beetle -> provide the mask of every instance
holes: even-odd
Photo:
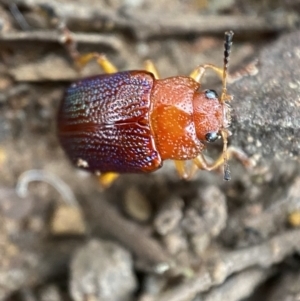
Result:
[[[173,160],[180,176],[186,179],[191,178],[197,169],[214,170],[224,163],[224,179],[229,181],[230,175],[227,162],[228,156],[235,155],[240,158],[244,159],[240,152],[234,148],[227,148],[227,139],[230,134],[228,128],[230,124],[230,107],[227,102],[231,100],[226,87],[229,58],[232,42],[233,32],[228,30],[225,34],[224,49],[224,64],[223,69],[211,64],[200,65],[188,76],[176,76],[163,79],[159,78],[157,70],[151,61],[146,62],[145,70],[138,70],[118,72],[112,63],[103,55],[96,53],[90,53],[80,56],[76,51],[74,45],[70,39],[66,43],[78,66],[82,67],[92,59],[96,59],[98,63],[106,73],[81,79],[72,83],[66,92],[58,113],[58,136],[61,144],[70,160],[77,166],[101,176],[100,181],[106,187],[121,173],[145,173],[152,172],[160,168],[165,160]],[[213,69],[222,79],[222,92],[220,98],[214,90],[201,90],[201,79],[207,69]],[[204,142],[213,142],[222,137],[223,141],[223,151],[219,158],[212,163],[208,163],[202,152],[205,148]],[[191,163],[187,168],[187,161]]]

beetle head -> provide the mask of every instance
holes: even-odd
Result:
[[[213,142],[221,137],[220,131],[223,125],[223,106],[219,101],[217,93],[213,90],[205,90],[203,91],[196,91],[193,99],[194,121],[196,132],[198,139],[202,141]]]
[[[224,60],[222,82],[222,92],[220,97],[218,99],[217,93],[213,90],[196,91],[193,98],[194,120],[197,136],[199,140],[204,141],[213,142],[222,136],[223,140],[223,148],[224,170],[224,179],[229,181],[230,177],[229,167],[227,162],[228,160],[227,147],[228,141],[227,139],[230,134],[227,128],[230,126],[230,108],[227,102],[233,98],[227,93],[227,83],[229,56],[231,49],[233,33],[234,32],[230,31],[225,33],[224,52]]]

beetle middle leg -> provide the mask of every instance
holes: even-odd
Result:
[[[144,64],[145,70],[152,73],[154,75],[155,79],[159,79],[159,77],[160,79],[159,74],[156,67],[155,68],[155,64],[150,60],[146,60]]]
[[[174,160],[175,167],[180,177],[186,180],[187,180],[191,179],[199,168],[192,162],[191,166],[188,166],[191,168],[187,168],[187,164],[186,166],[187,161],[185,160]]]

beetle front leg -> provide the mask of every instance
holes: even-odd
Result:
[[[232,74],[227,74],[227,79],[228,83],[233,83],[247,76],[253,76],[257,74],[258,72],[257,63],[258,65],[258,60],[256,59],[241,69]],[[222,79],[223,79],[223,69],[212,64],[205,64],[199,66],[191,72],[190,77],[192,78],[199,83],[201,83],[201,81],[207,69],[210,69],[217,73],[218,76]]]
[[[199,66],[191,72],[190,77],[194,79],[196,82],[201,83],[202,78],[204,74],[207,69],[210,69],[216,72],[218,76],[222,79],[223,77],[223,69],[212,64],[205,64]]]
[[[223,154],[218,157],[213,163],[209,163],[203,154],[199,154],[196,158],[192,160],[195,165],[200,169],[209,171],[214,170],[221,166],[224,162],[224,156]],[[231,146],[227,149],[227,154],[228,158],[234,157],[240,161],[245,167],[249,167],[253,166],[253,163],[248,157],[241,149]]]
[[[258,59],[255,59],[251,61],[251,62],[239,69],[235,72],[232,74],[228,75],[228,82],[232,84],[233,83],[238,81],[245,77],[250,76],[256,76],[259,71],[258,66],[257,66],[259,62]]]

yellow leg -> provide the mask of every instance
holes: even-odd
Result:
[[[154,75],[155,79],[159,79],[159,75],[156,66],[155,68],[155,64],[150,60],[146,60],[144,64],[145,70],[152,73]]]
[[[196,166],[193,162],[191,165],[189,169],[190,170],[188,170],[186,165],[187,161],[179,160],[174,160],[174,162],[177,172],[181,178],[188,180],[192,178],[198,169],[197,164]]]
[[[258,72],[257,63],[258,65],[258,60],[254,60],[241,69],[232,74],[228,74],[227,76],[227,80],[229,83],[233,83],[247,76],[253,76],[257,74]],[[199,66],[191,72],[190,77],[192,78],[196,81],[200,83],[205,72],[208,69],[215,71],[220,78],[223,79],[223,69],[212,64],[205,64]]]
[[[224,156],[223,154],[212,163],[208,163],[206,158],[205,158],[203,154],[199,154],[194,160],[193,158],[193,162],[199,169],[206,170],[210,171],[216,169],[221,166],[224,162]],[[243,165],[247,167],[251,167],[253,164],[251,161],[243,151],[235,147],[231,146],[227,149],[227,154],[228,158],[234,157],[240,161],[241,161]]]
[[[206,64],[198,66],[196,69],[194,69],[190,75],[191,79],[192,78],[199,83],[201,83],[201,81],[206,70],[209,69],[210,69],[216,72],[219,77],[224,81],[224,77],[223,75],[224,71],[223,69],[212,64]],[[220,102],[224,103],[224,102],[233,100],[232,99],[232,96],[228,94],[227,95],[227,90],[225,86],[223,89],[222,95],[220,99]],[[227,79],[229,80],[233,80],[232,79],[230,75],[227,75]]]
[[[181,178],[186,179],[188,178],[188,173],[187,173],[185,161],[175,160],[174,161],[174,162],[177,172]]]
[[[119,176],[119,174],[114,172],[107,172],[98,176],[99,180],[100,183],[103,188],[108,188]]]
[[[94,59],[95,59],[99,66],[103,69],[105,73],[110,73],[108,74],[115,73],[118,71],[116,67],[107,59],[105,55],[94,52],[92,53],[88,53],[80,56],[76,58],[75,62],[77,66],[81,69],[82,68],[89,62]]]
[[[210,69],[216,72],[218,76],[222,79],[223,77],[223,69],[212,64],[205,64],[199,66],[191,72],[190,77],[194,79],[196,81],[200,83],[201,83],[202,78],[204,74],[207,69]]]
[[[116,67],[107,59],[105,55],[95,52],[84,54],[82,55],[78,52],[76,43],[73,38],[71,33],[67,27],[63,24],[62,24],[60,29],[61,29],[63,36],[61,42],[64,46],[73,60],[75,64],[76,67],[80,70],[89,62],[94,59],[97,61],[98,65],[102,68],[105,73],[115,73],[118,71]]]
[[[249,76],[256,76],[259,71],[258,66],[257,66],[259,62],[258,59],[255,59],[248,64],[244,66],[240,69],[233,73],[228,75],[228,83],[232,83],[231,84],[238,81],[243,78]]]

